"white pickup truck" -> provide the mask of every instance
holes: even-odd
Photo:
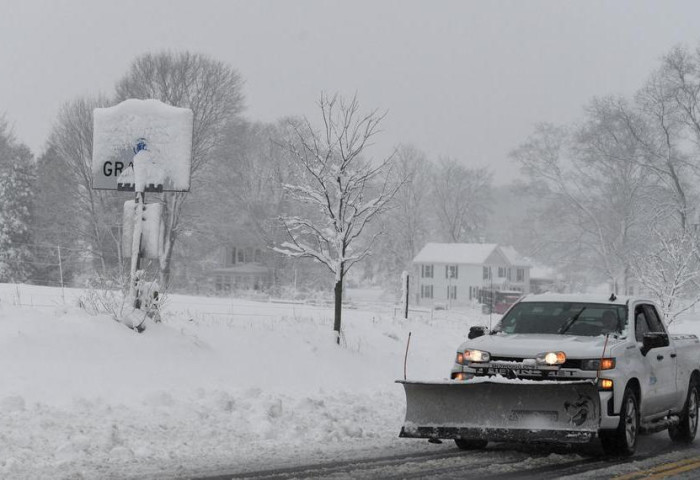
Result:
[[[696,434],[700,401],[700,342],[695,335],[672,335],[667,332],[657,306],[652,301],[631,297],[544,294],[525,296],[508,310],[495,328],[467,341],[459,346],[449,382],[402,381],[407,395],[407,414],[400,436],[426,438],[435,442],[442,438],[452,438],[461,449],[483,448],[489,440],[554,441],[570,443],[588,442],[599,436],[605,453],[616,455],[634,454],[638,434],[668,429],[671,440],[679,442],[692,442]]]

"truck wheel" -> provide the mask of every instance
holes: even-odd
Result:
[[[455,439],[455,443],[460,450],[476,450],[485,448],[488,444],[488,440],[478,439]]]
[[[600,437],[603,449],[607,455],[616,456],[630,456],[634,453],[636,446],[639,428],[639,402],[636,393],[628,386],[624,391],[619,424],[617,429],[608,431],[604,430],[600,432]]]
[[[679,424],[670,427],[668,431],[670,437],[673,442],[684,443],[692,443],[696,435],[698,424],[698,412],[700,404],[700,393],[697,380],[693,377],[690,382],[686,401],[682,412],[681,412]]]

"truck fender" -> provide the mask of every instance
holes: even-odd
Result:
[[[636,377],[632,377],[634,378],[629,379],[624,389],[620,390],[621,395],[615,396],[614,400],[615,406],[615,410],[614,414],[619,415],[621,410],[622,396],[622,391],[623,393],[628,386],[635,392],[639,403],[640,412],[642,408],[643,398],[641,388],[639,381]]]

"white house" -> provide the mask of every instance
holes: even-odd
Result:
[[[452,243],[428,243],[413,260],[413,269],[412,290],[417,305],[442,305],[449,306],[470,304],[478,299],[480,289],[486,289],[515,291],[530,293],[530,264],[511,247],[500,246],[496,244]]]
[[[229,293],[234,290],[261,290],[270,286],[272,278],[272,271],[266,264],[268,252],[260,246],[249,244],[237,245],[227,245],[220,248],[218,253],[219,261],[217,267],[210,272],[215,291],[219,293]]]

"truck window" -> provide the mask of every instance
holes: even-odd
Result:
[[[644,335],[650,331],[647,320],[645,315],[644,310],[641,305],[640,305],[635,308],[635,337],[637,342],[643,342]]]
[[[635,307],[635,337],[638,342],[643,342],[644,335],[647,333],[658,333],[666,335],[665,329],[654,306],[649,304],[642,304]],[[669,345],[668,340],[667,340],[665,345]]]
[[[648,324],[651,332],[656,333],[666,333],[663,325],[658,315],[654,306],[650,305],[643,305],[644,310],[646,315]]]
[[[669,346],[670,344],[665,328],[662,322],[659,317],[658,313],[653,305],[645,304],[643,307],[646,314],[648,324],[650,333],[656,333],[663,334],[665,338],[664,346]]]
[[[577,302],[521,302],[514,305],[502,319],[500,323],[493,329],[492,333],[517,334],[549,334],[593,336],[622,333],[624,326],[627,322],[627,313],[626,306],[622,305],[601,304]]]

